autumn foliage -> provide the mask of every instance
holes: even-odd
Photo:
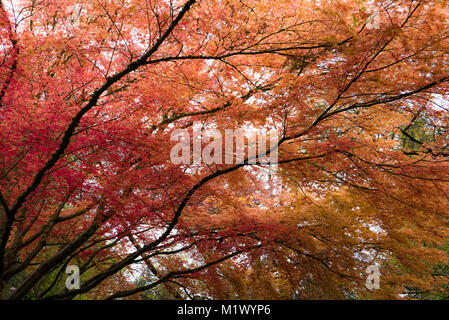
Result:
[[[413,0],[404,1],[212,0],[0,0],[0,297],[4,299],[164,299],[395,299],[448,297],[449,180],[449,103],[449,1]],[[221,131],[238,128],[277,132],[278,165],[273,168],[259,163],[223,164],[175,164],[170,160],[171,134],[175,129],[193,130],[192,122]],[[65,268],[75,264],[81,269],[81,288],[67,291]],[[380,266],[381,288],[370,291],[365,286],[367,265]],[[379,9],[378,28],[369,21],[372,5]]]

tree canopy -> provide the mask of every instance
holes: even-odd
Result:
[[[448,296],[449,174],[448,126],[449,122],[449,0],[372,1],[352,0],[315,1],[303,0],[0,0],[0,298],[7,299],[358,299],[440,298]],[[174,163],[170,157],[175,129],[193,133],[195,123],[220,133],[241,128],[253,133],[276,132],[275,147],[265,151],[278,154],[274,166],[250,161],[247,138],[241,163]],[[374,264],[380,267],[381,278],[379,290],[366,289],[366,268]],[[67,265],[78,265],[81,274],[80,287],[70,290],[65,285]]]

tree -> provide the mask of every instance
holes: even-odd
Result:
[[[447,279],[432,272],[435,265],[449,262],[443,247],[448,235],[448,115],[447,111],[449,42],[447,35],[448,1],[377,1],[379,27],[368,22],[370,14],[367,1],[294,1],[226,0],[200,1],[107,0],[23,0],[0,3],[0,291],[4,299],[55,299],[72,298],[110,299],[147,297],[198,298],[397,298],[409,288],[428,290],[442,287]],[[227,129],[243,128],[255,132],[275,131],[279,139],[265,152],[278,154],[277,169],[253,161],[246,147],[243,161],[231,164],[173,163],[170,158],[174,130],[185,129],[193,135],[195,121],[205,129],[214,129],[224,136]],[[365,268],[375,262],[381,266],[382,288],[372,293],[365,288]],[[69,263],[81,267],[81,288],[64,289],[64,270]]]

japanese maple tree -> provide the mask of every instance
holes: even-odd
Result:
[[[404,1],[212,0],[0,0],[0,297],[4,299],[110,299],[151,297],[244,299],[339,298],[399,298],[414,290],[440,290],[447,285],[447,277],[433,270],[449,261],[445,250],[449,229],[448,97],[449,91],[449,1],[413,0]],[[278,152],[278,161],[275,167],[246,158],[232,164],[174,163],[170,156],[173,145],[172,133],[179,128],[193,133],[194,123],[219,132],[239,128],[277,134],[276,146],[266,152]],[[373,264],[380,266],[382,286],[373,292],[365,288],[366,267]],[[77,265],[82,275],[79,289],[65,288],[66,266]]]

